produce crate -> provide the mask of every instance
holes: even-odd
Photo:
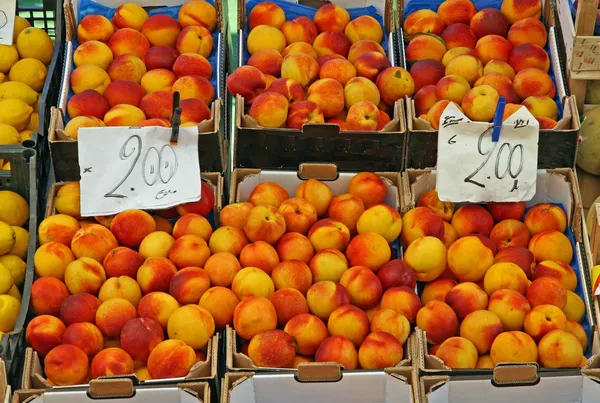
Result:
[[[263,128],[250,116],[246,114],[243,98],[238,96],[235,103],[235,125],[232,142],[234,168],[290,169],[295,171],[303,162],[335,163],[342,171],[399,171],[403,169],[403,159],[406,133],[403,100],[397,101],[389,113],[392,120],[382,132],[339,131],[339,126],[331,124],[314,124],[304,125],[302,130]],[[383,45],[393,66],[398,66],[395,56],[393,34],[394,30],[392,0],[387,0],[365,8],[367,3],[360,1],[333,1],[343,7],[364,7],[362,8],[348,8],[351,18],[367,14],[377,18],[383,23],[384,33]],[[245,65],[250,56],[246,48],[246,42],[249,32],[247,25],[247,17],[260,0],[238,0],[238,66]],[[290,19],[302,15],[312,19],[317,9],[328,2],[316,0],[303,5],[281,0],[275,0]]]
[[[33,402],[38,403],[50,403],[59,401],[66,403],[81,403],[86,402],[109,403],[115,401],[126,403],[204,403],[214,401],[216,395],[214,387],[207,382],[201,381],[182,381],[166,382],[152,385],[145,383],[138,383],[136,377],[108,377],[91,381],[89,386],[71,387],[58,387],[50,389],[24,390],[16,390],[12,399],[13,403]]]
[[[580,126],[579,114],[576,104],[577,100],[572,96],[567,96],[558,53],[553,4],[550,0],[544,3],[542,22],[546,25],[548,32],[548,42],[546,49],[550,58],[550,74],[556,86],[556,93],[555,100],[558,106],[560,120],[556,128],[551,130],[540,130],[538,148],[538,169],[549,169],[559,167],[574,167],[577,153],[578,139],[578,133]],[[438,132],[432,128],[429,122],[416,116],[413,98],[409,98],[406,102],[407,106],[407,122],[408,131],[406,168],[411,169],[433,168],[437,163],[437,154]],[[417,6],[411,6],[411,0],[404,3],[404,17],[420,8],[426,8],[436,10],[443,0],[434,0],[423,2],[412,0]],[[498,0],[475,0],[474,4],[478,10],[487,7],[499,8],[502,2]],[[399,44],[403,43],[403,29],[399,34]],[[403,56],[401,62],[405,67],[408,63]]]
[[[9,333],[5,333],[0,340],[0,358],[4,359],[5,371],[11,383],[19,377],[25,345],[25,327],[29,305],[30,291],[34,275],[34,255],[36,246],[37,224],[40,204],[38,198],[38,187],[36,174],[37,170],[37,158],[35,150],[5,147],[0,149],[0,158],[11,163],[11,171],[0,171],[0,190],[11,190],[21,195],[29,204],[29,221],[26,228],[30,236],[26,262],[27,264],[22,292],[21,309],[14,330]]]
[[[301,364],[296,373],[267,373],[249,372],[227,373],[224,377],[221,403],[265,403],[285,401],[292,403],[302,403],[307,401],[328,402],[361,403],[373,402],[384,403],[419,403],[417,392],[418,379],[416,371],[411,367],[399,367],[387,369],[383,371],[373,371],[355,372],[342,370],[339,366],[329,363],[311,364]]]
[[[582,324],[588,337],[588,347],[584,352],[585,356],[589,357],[597,351],[597,346],[593,345],[597,337],[595,326],[597,323],[596,314],[590,292],[589,267],[586,257],[588,253],[585,245],[584,224],[582,217],[581,199],[575,174],[572,169],[563,168],[538,172],[537,185],[537,193],[531,201],[526,202],[527,208],[539,203],[552,203],[561,205],[566,213],[568,224],[566,235],[570,239],[574,256],[570,264],[578,278],[576,293],[583,301],[586,309]],[[427,191],[436,187],[436,171],[418,170],[409,170],[403,175],[405,199],[403,207],[405,212],[415,207],[419,198]],[[485,369],[469,370],[452,370],[435,356],[428,353],[427,348],[427,342],[423,331],[417,328],[416,337],[420,345],[418,350],[422,355],[419,359],[419,369],[422,374],[469,375],[475,374],[482,375],[491,375],[494,371]],[[540,374],[558,371],[553,369],[538,368],[536,363],[524,363],[525,367],[533,365]],[[579,373],[579,369],[567,370],[563,369],[561,373],[574,375]],[[502,369],[501,371],[512,371]]]
[[[73,63],[73,54],[78,45],[76,32],[79,20],[90,14],[101,14],[110,19],[116,11],[115,2],[107,0],[67,0],[64,5],[64,14],[66,18],[66,40],[60,97],[52,110],[49,131],[50,152],[57,181],[71,181],[80,179],[80,169],[78,159],[77,141],[73,140],[63,129],[70,119],[67,110],[67,102],[73,94],[70,87],[70,76],[75,67]],[[209,1],[215,6],[217,13],[217,28],[213,34],[214,44],[213,50],[209,58],[213,71],[212,83],[215,91],[215,99],[211,107],[211,118],[202,122],[198,125],[199,135],[198,145],[200,164],[203,170],[209,172],[223,172],[225,168],[225,151],[223,146],[224,110],[223,90],[224,86],[226,44],[225,23],[221,0]],[[164,4],[157,0],[147,0],[142,2],[150,15],[165,14],[176,17],[180,6],[186,2],[182,0],[168,2],[172,5],[168,7],[155,7]],[[80,8],[83,2],[86,9]]]

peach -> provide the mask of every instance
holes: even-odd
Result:
[[[453,243],[448,250],[448,266],[452,273],[461,281],[479,282],[483,279],[487,271],[494,263],[494,259],[493,252],[488,248],[484,244],[477,236],[466,236]]]
[[[89,364],[89,360],[87,356],[82,350],[75,346],[66,344],[58,346],[50,351],[44,360],[44,367],[46,376],[53,385],[61,386],[68,385],[75,385],[84,383],[88,376]]]
[[[108,42],[108,46],[111,50],[115,58],[119,56],[129,54],[141,58],[143,57],[150,47],[150,42],[146,36],[140,32],[130,28],[124,28],[116,31],[110,38]]]
[[[175,274],[171,281],[169,289],[169,294],[173,296],[181,305],[190,304],[197,304],[204,293],[209,289],[211,285],[209,277],[205,270],[195,267],[186,267]]]
[[[299,233],[290,232],[283,235],[277,244],[277,252],[281,261],[298,260],[306,264],[309,264],[314,255],[314,250],[312,245],[308,238]]]
[[[79,222],[73,217],[63,214],[57,214],[45,218],[40,224],[38,230],[39,241],[41,245],[53,241],[69,246],[74,236],[80,228]]]
[[[102,303],[98,308],[96,315],[96,324],[104,335],[110,337],[118,337],[120,334],[122,329],[126,322],[137,317],[137,312],[135,307],[127,300],[120,298],[112,298]]]
[[[63,335],[62,344],[74,345],[79,348],[90,358],[94,356],[103,349],[104,338],[101,332],[94,324],[88,323],[75,323],[68,326]]]
[[[178,219],[173,228],[173,238],[178,239],[186,235],[193,235],[198,236],[207,241],[209,240],[213,232],[212,227],[208,220],[204,217],[198,214],[188,213]],[[220,217],[224,217],[222,213]]]
[[[345,124],[346,130],[365,131],[375,131],[380,130],[379,117],[381,116],[381,112],[376,105],[370,102],[363,101],[354,104],[349,108]]]
[[[318,106],[318,110],[322,113],[324,117],[332,117],[340,113],[344,108],[344,89],[338,81],[330,78],[326,78],[315,81],[308,89],[307,94],[307,100],[313,102]]]
[[[407,60],[420,60],[431,59],[440,62],[447,50],[446,47],[442,41],[428,35],[418,35],[411,40],[406,49],[405,53]]]
[[[471,369],[476,367],[478,360],[478,356],[476,347],[471,341],[464,337],[451,337],[441,344],[435,353],[435,355],[443,361],[445,365],[453,369]]]
[[[43,315],[33,318],[26,328],[26,340],[28,344],[36,350],[41,357],[46,356],[52,349],[61,344],[64,333],[66,329],[65,325],[56,317],[49,315]]]
[[[462,322],[460,328],[460,335],[473,343],[479,354],[485,354],[489,352],[493,342],[498,335],[503,332],[503,325],[499,317],[492,312],[485,310],[477,310],[467,315]]]
[[[284,331],[294,339],[296,352],[302,355],[310,356],[315,354],[320,344],[329,337],[329,334],[326,326],[318,317],[308,314],[299,314],[286,323]]]
[[[274,247],[263,241],[259,241],[254,243],[246,245],[242,250],[239,257],[239,260],[242,267],[257,267],[270,275],[273,270],[280,261],[278,254]]]
[[[74,323],[88,322],[93,323],[95,322],[96,313],[101,303],[98,298],[90,294],[84,293],[69,296],[64,302],[60,311],[60,318],[65,325],[68,326]]]
[[[282,26],[286,19],[284,12],[278,5],[272,2],[261,2],[255,6],[250,13],[248,25],[251,30],[260,25],[267,25],[279,28]]]
[[[114,27],[106,17],[96,14],[92,14],[82,18],[77,28],[77,34],[78,42],[82,44],[88,41],[96,40],[105,43],[109,40],[115,31]]]
[[[509,24],[508,22],[500,10],[489,8],[485,8],[476,13],[470,21],[470,27],[477,38],[481,38],[487,35],[497,35],[505,38],[509,30]]]
[[[446,108],[450,101],[458,104],[462,103],[464,98],[469,92],[471,88],[468,82],[462,77],[458,75],[449,75],[441,79],[435,87],[435,95],[439,101],[430,108],[427,114],[427,119],[436,131],[439,126],[439,120],[445,108]]]
[[[122,347],[134,360],[147,361],[152,351],[164,338],[163,330],[160,324],[154,320],[149,318],[136,318],[128,321],[123,327],[120,336],[120,343]]]
[[[512,219],[507,219],[500,222],[494,226],[490,234],[490,239],[495,243],[499,250],[509,247],[527,247],[530,239],[530,235],[528,229],[522,222]]]
[[[313,20],[305,16],[299,16],[294,19],[293,22],[298,22],[304,29],[306,33],[306,39],[310,39],[305,42],[313,43],[317,36],[319,31],[316,25]]]
[[[299,260],[286,260],[277,265],[271,274],[271,277],[276,289],[292,288],[298,290],[305,296],[312,283],[312,274],[307,264]],[[234,287],[236,283],[234,278]],[[264,276],[266,274],[261,271]],[[243,294],[240,298],[243,299]]]
[[[283,57],[281,55],[277,50],[273,49],[262,49],[250,57],[247,64],[256,68],[264,74],[269,74],[278,77],[281,73],[281,66],[283,61]]]
[[[519,266],[524,272],[529,280],[532,276],[532,272],[535,267],[535,262],[533,254],[527,249],[523,247],[512,247],[512,246],[500,250],[495,257],[495,263],[506,262],[510,262],[515,264]]]
[[[351,266],[365,266],[374,272],[390,260],[391,256],[391,250],[386,240],[380,235],[374,232],[367,232],[358,235],[351,240],[346,251],[346,255]]]
[[[402,360],[403,354],[402,344],[393,336],[385,332],[376,332],[368,335],[363,343],[360,347],[358,354],[359,362],[362,369],[381,369],[394,366]]]
[[[439,5],[438,14],[446,26],[456,23],[461,23],[468,24],[472,18],[476,13],[476,9],[474,4],[468,0],[446,0]]]
[[[421,302],[424,306],[430,301],[436,300],[439,301],[446,302],[446,296],[450,290],[456,286],[456,281],[448,278],[439,278],[436,280],[434,280],[426,284],[421,294]]]
[[[411,66],[410,71],[410,75],[414,82],[414,87],[415,91],[419,91],[422,88],[429,85],[436,85],[439,80],[445,75],[445,68],[443,64],[434,60],[427,59],[418,61]],[[378,53],[374,52],[368,52],[362,56],[357,60],[357,64],[366,55],[374,55]],[[359,75],[362,75],[368,78],[371,78],[369,77],[359,73]]]
[[[168,257],[177,267],[179,269],[192,266],[197,267],[203,267],[211,254],[209,247],[204,239],[197,235],[184,235],[177,239],[168,251]]]
[[[177,272],[177,267],[168,259],[164,257],[149,257],[139,269],[137,275],[137,280],[143,293],[145,294],[157,291],[167,292],[172,278]]]
[[[520,20],[527,18],[532,18],[539,19],[541,15],[541,1],[537,0],[531,0],[519,2],[512,0],[503,0],[501,10],[504,15],[510,24],[516,23]]]
[[[467,47],[459,46],[461,47],[457,47],[450,49],[445,53],[441,63],[446,67],[449,63],[452,60],[457,57],[461,55],[470,55],[476,57],[478,57],[476,52],[474,50]]]
[[[558,231],[562,233],[566,230],[567,222],[566,214],[560,206],[546,203],[540,203],[530,209],[525,216],[524,221],[525,224],[533,236],[541,232],[553,230]]]
[[[349,13],[343,8],[334,4],[327,4],[318,9],[313,18],[315,24],[320,32],[332,31],[333,32],[343,32],[350,21]]]
[[[267,299],[262,297],[250,296],[239,303],[235,309],[234,314],[234,328],[239,336],[247,340],[251,340],[257,334],[267,330],[274,330],[277,326],[277,313],[272,303]]]
[[[421,9],[414,12],[407,16],[404,22],[404,32],[409,35],[421,33],[434,33],[432,34],[440,35],[444,29],[444,24],[438,15],[438,14],[433,11],[425,9]]]
[[[356,349],[351,341],[344,337],[338,336],[332,336],[324,340],[318,348],[315,357],[315,362],[335,362],[343,366],[347,370],[357,369],[358,363],[358,357]]]
[[[106,276],[102,265],[92,258],[86,257],[82,257],[68,265],[65,271],[65,283],[71,294],[84,293],[97,294],[100,288],[106,279]]]
[[[327,212],[330,203],[333,197],[331,190],[325,183],[315,179],[309,179],[309,180],[302,182],[295,191],[295,197],[305,199],[315,207],[318,217],[324,216]]]
[[[458,239],[458,236],[455,229],[454,229],[450,223],[446,222],[443,223],[444,227],[444,233],[442,239],[443,242],[447,249]],[[449,274],[453,275],[452,273]]]
[[[517,94],[523,99],[525,99],[531,96],[546,96],[553,98],[556,93],[556,89],[554,83],[548,74],[541,70],[536,68],[525,68],[517,73],[513,82]]]
[[[371,16],[363,15],[352,20],[346,27],[344,33],[353,44],[361,40],[372,40],[379,43],[383,40],[383,29],[377,20]]]
[[[381,332],[385,332],[390,334],[396,338],[402,344],[407,341],[411,329],[410,324],[406,317],[390,309],[378,309],[371,320],[371,325],[370,329],[371,333]]]
[[[94,90],[86,90],[74,95],[68,100],[67,109],[70,119],[79,116],[92,116],[99,119],[103,118],[105,114],[110,108],[106,98]]]
[[[69,291],[64,283],[59,279],[52,277],[42,277],[33,282],[31,289],[31,300],[30,304],[34,312],[38,315],[48,315],[59,316],[61,307],[64,302],[70,295]]]
[[[567,290],[567,302],[563,310],[568,320],[572,320],[578,322],[582,322],[586,310],[585,305],[582,299],[578,295],[571,291]]]
[[[558,308],[552,305],[537,305],[531,310],[525,318],[524,325],[524,331],[528,334],[538,343],[544,335],[553,330],[558,329],[565,329],[567,324],[567,319],[563,312]]]
[[[243,225],[245,222],[249,213],[254,206],[251,202],[240,202],[227,205],[221,210],[220,217],[220,224],[224,226],[229,226],[241,229],[243,229]],[[212,234],[212,227],[210,231]],[[205,228],[205,225],[201,226]],[[208,226],[206,229],[208,230]]]
[[[550,64],[548,55],[544,49],[537,45],[529,43],[525,43],[514,48],[511,54],[509,62],[516,72],[518,72],[527,68],[537,68],[545,72],[548,72]]]
[[[266,25],[259,25],[253,29],[248,36],[247,45],[248,52],[252,55],[260,50],[269,48],[277,50],[278,52],[282,52],[286,45],[286,38],[280,30],[274,27]]]
[[[97,66],[88,64],[77,67],[72,73],[70,80],[71,84],[71,88],[74,94],[78,94],[86,90],[94,90],[101,94],[105,92],[106,87],[110,84],[111,80],[106,71]]]
[[[487,209],[492,216],[495,222],[499,222],[505,220],[514,220],[521,221],[523,217],[525,210],[525,202],[487,202]]]
[[[422,88],[415,93],[413,97],[414,106],[417,116],[427,112],[438,100],[436,93],[436,85],[429,85]]]
[[[483,67],[480,61],[476,57],[465,54],[453,58],[447,65],[445,71],[445,75],[458,75],[462,77],[472,86],[483,73]]]
[[[142,297],[140,288],[136,281],[130,277],[126,276],[119,277],[113,277],[104,282],[101,287],[98,296],[101,302],[114,298],[122,298],[128,301],[135,306],[137,306]]]
[[[534,340],[528,334],[518,331],[507,331],[497,336],[491,347],[490,356],[495,366],[499,363],[518,363],[531,362],[533,363],[538,361],[538,349]]]
[[[513,87],[511,80],[507,77],[501,74],[497,73],[490,73],[481,77],[475,82],[474,86],[476,87],[484,85],[489,85],[497,91],[499,95],[505,97],[509,104],[518,104],[520,100]]]
[[[245,267],[236,274],[232,283],[232,290],[241,301],[252,296],[261,296],[269,299],[276,289],[272,279],[265,272],[258,268],[254,267]]]
[[[328,329],[331,336],[341,336],[346,338],[352,342],[357,349],[361,345],[369,333],[370,324],[367,316],[362,310],[352,305],[345,305],[338,308],[332,312],[328,320]]]
[[[485,66],[483,70],[483,74],[485,75],[489,74],[494,73],[500,74],[512,80],[514,79],[516,73],[512,67],[506,62],[499,60],[490,60]]]
[[[537,122],[538,121],[540,130],[551,130],[555,128],[558,124],[556,120],[545,117],[539,116],[541,117],[536,117]]]
[[[134,363],[132,357],[127,352],[120,348],[108,348],[99,352],[92,360],[90,368],[91,378],[97,378],[103,376],[114,376],[130,374],[134,373]]]
[[[499,97],[498,93],[492,86],[486,85],[481,85],[470,90],[465,96],[462,103],[462,108],[467,116],[474,121],[480,121],[487,122],[491,121],[494,115]]]
[[[361,214],[356,224],[356,228],[360,234],[371,232],[379,234],[389,243],[394,242],[400,234],[402,227],[402,221],[398,212],[389,206],[384,204],[380,204],[371,207]]]
[[[501,320],[505,331],[521,330],[523,327],[524,319],[531,309],[531,306],[525,297],[516,291],[507,289],[502,289],[493,293],[490,297],[488,306],[488,310],[496,314]]]
[[[522,104],[526,107],[533,116],[537,118],[539,117],[543,117],[555,120],[557,120],[558,114],[558,109],[554,100],[546,96],[531,96],[524,100]],[[549,206],[560,209],[558,206],[548,205]],[[532,210],[538,206],[537,204]]]
[[[310,261],[310,271],[312,272],[313,282],[326,281],[331,281],[338,282],[346,270],[348,270],[348,261],[342,252],[336,249],[321,249]]]
[[[305,96],[304,88],[297,82],[291,79],[281,78],[276,80],[267,88],[266,92],[273,92],[278,93],[284,96],[288,101],[292,105],[297,102],[303,101]]]
[[[377,76],[376,85],[379,91],[381,100],[386,103],[392,105],[399,99],[412,95],[415,89],[413,80],[410,74],[405,69],[398,67],[389,67],[384,70]],[[348,90],[347,97],[351,90]],[[379,105],[379,102],[373,102],[378,105]],[[348,99],[346,103],[348,106]]]
[[[255,99],[248,113],[252,117],[256,120],[259,125],[266,127],[274,128],[283,127],[286,121],[288,113],[288,100],[282,95],[275,92],[268,92],[260,95]],[[277,111],[277,113],[273,113],[273,111]]]
[[[109,76],[112,81],[130,81],[139,84],[143,75],[148,71],[143,61],[138,57],[131,54],[124,54],[114,58],[107,71]]]
[[[138,107],[145,94],[144,89],[138,84],[132,81],[118,80],[110,83],[105,92],[104,95],[109,107],[111,108],[120,104],[126,104]]]
[[[476,366],[476,368],[481,369],[492,369],[494,368],[494,364],[490,356],[491,355],[483,355],[478,358],[478,360]]]
[[[147,72],[141,77],[140,84],[144,89],[147,95],[156,91],[166,92],[170,92],[173,85],[177,79],[177,77],[174,73],[169,70],[165,69],[155,69]]]
[[[539,263],[534,270],[534,280],[543,277],[552,277],[559,281],[563,288],[570,291],[575,291],[577,284],[577,277],[573,269],[566,263],[559,261],[553,261],[547,260]]]
[[[103,121],[97,118],[90,116],[77,116],[69,121],[65,127],[65,132],[74,140],[78,140],[78,133],[79,129],[83,128],[92,127],[104,127],[106,126]]]
[[[221,286],[217,286],[208,289],[200,298],[199,305],[210,313],[214,320],[215,325],[217,329],[222,329],[229,325],[233,324],[234,311],[236,307],[240,302],[236,295],[229,289]]]
[[[457,333],[458,327],[458,320],[455,313],[448,305],[441,301],[433,300],[419,310],[416,316],[416,322],[417,326],[425,331],[429,343],[438,344],[443,342]]]
[[[109,252],[104,259],[103,264],[106,274],[108,278],[113,277],[128,276],[132,278],[136,278],[138,269],[144,262],[144,258],[137,252],[131,249],[124,247],[117,247]]]
[[[250,242],[263,241],[273,244],[279,240],[285,232],[286,228],[285,220],[283,216],[277,209],[271,205],[261,205],[257,203],[256,198],[252,199],[251,193],[251,200],[255,200],[256,207],[251,210],[244,226],[244,232]]]
[[[235,276],[242,268],[237,258],[232,254],[225,252],[218,252],[208,258],[204,266],[204,271],[208,276],[211,285],[229,287],[232,283]]]
[[[210,56],[213,50],[214,42],[213,38],[209,30],[202,26],[188,26],[181,31],[176,40],[176,46],[178,54],[191,53],[196,53],[206,58]],[[171,60],[171,66],[173,63]]]
[[[365,208],[369,208],[375,205],[382,203],[387,193],[387,188],[383,180],[375,174],[370,172],[360,172],[353,177],[349,184],[348,193],[359,198],[363,201]]]
[[[179,306],[178,302],[170,295],[164,292],[151,292],[143,297],[138,306],[137,311],[139,317],[152,319],[159,323],[164,330],[166,330],[169,317]]]
[[[350,230],[342,223],[332,219],[324,219],[316,222],[309,231],[308,237],[315,251],[319,252],[320,250],[330,248],[344,251],[348,245],[350,240]]]
[[[342,85],[344,85],[351,79],[357,76],[357,69],[349,61],[344,58],[340,56],[340,59],[336,59],[330,60],[322,64],[319,73],[319,78],[323,79],[327,78],[336,80]]]
[[[543,48],[546,44],[547,40],[547,32],[543,23],[537,18],[524,18],[514,23],[511,27],[508,33],[507,38],[515,47],[525,43],[530,43],[535,44]]]
[[[209,241],[209,245],[211,253],[226,252],[230,253],[237,257],[239,256],[243,248],[249,243],[243,231],[238,228],[227,226],[222,226],[213,233]]]
[[[369,268],[362,266],[354,266],[343,273],[340,279],[340,284],[345,287],[350,295],[351,301],[352,304],[364,310],[373,308],[380,302],[382,294],[382,288],[380,280],[377,277]]]
[[[351,46],[349,51],[347,60],[352,64],[353,64],[357,61],[359,57],[366,53],[371,52],[377,52],[385,56],[386,54],[384,50],[380,44],[374,41],[368,40],[362,40],[355,43]],[[334,54],[322,56],[319,60],[324,59],[331,56],[332,57],[337,55]],[[326,61],[322,62],[322,67]],[[339,55],[338,56],[343,57]]]
[[[252,103],[256,97],[262,93],[267,88],[264,74],[257,68],[249,65],[238,67],[227,79],[227,87],[230,93],[235,96],[240,95],[244,98],[244,102],[248,105]]]
[[[210,79],[213,73],[211,64],[204,56],[194,53],[184,53],[177,58],[172,68],[174,73],[179,77],[190,75],[196,75]]]
[[[528,280],[525,274],[520,267],[513,263],[504,262],[506,263],[496,263],[489,268],[484,278],[484,289],[490,297],[495,291],[502,289],[510,289],[518,292],[524,296],[528,286]]]
[[[174,92],[180,92],[181,100],[184,100],[190,98],[194,98],[199,99],[209,106],[214,99],[215,95],[213,86],[206,78],[194,75],[192,76],[186,76],[178,79],[173,83],[172,90]]]
[[[561,283],[553,277],[539,277],[530,284],[526,294],[529,303],[534,307],[540,305],[548,304],[556,306],[561,309],[565,308],[567,301],[567,294]]]
[[[546,230],[548,231],[539,232],[531,238],[528,248],[534,254],[536,261],[540,262],[546,260],[554,260],[569,264],[573,257],[573,250],[569,240],[563,233],[555,230]]]
[[[471,313],[480,310],[485,310],[488,305],[488,296],[485,291],[480,288],[476,283],[466,282],[455,286],[445,295],[445,301],[455,312],[459,320],[463,320]]]
[[[475,48],[476,53],[483,64],[485,65],[494,59],[508,63],[513,49],[512,44],[502,37],[497,35],[488,35],[479,39]]]
[[[113,24],[117,29],[128,28],[134,29],[140,31],[144,22],[148,19],[148,13],[140,6],[134,3],[126,3],[119,6],[113,16],[112,21]]]
[[[306,298],[310,312],[324,321],[328,320],[332,312],[341,306],[350,304],[350,296],[348,292],[341,284],[330,281],[321,281],[312,285],[308,290]]]
[[[319,66],[315,59],[305,53],[296,52],[298,53],[292,53],[284,57],[281,67],[281,77],[293,80],[298,83],[303,87],[307,87],[309,85],[318,77],[319,71]]]
[[[115,216],[111,223],[110,229],[120,245],[132,248],[138,248],[144,238],[148,235],[156,230],[156,224],[151,215],[142,210],[125,210]]]
[[[285,327],[288,322],[297,315],[304,314],[308,314],[309,312],[308,304],[304,295],[296,289],[292,288],[282,288],[274,293],[269,300],[273,305],[277,313],[278,325],[281,328]]]
[[[587,348],[588,344],[588,338],[585,330],[583,326],[579,322],[572,320],[568,320],[564,329],[565,330],[570,333],[577,337],[581,344],[583,351],[585,352]]]
[[[317,28],[312,21],[308,20],[312,26],[308,25],[297,18],[296,19],[284,22],[280,28],[286,39],[287,45],[298,42],[313,43],[317,35]]]
[[[146,119],[144,112],[139,108],[132,105],[120,104],[110,109],[107,113],[104,118],[104,124],[107,126],[135,126],[142,121]]]
[[[178,13],[178,20],[182,27],[195,26],[199,25],[205,27],[210,31],[214,30],[217,24],[217,17],[215,7],[209,3],[201,0],[193,0],[183,4]]]
[[[493,219],[490,213],[481,206],[473,204],[469,204],[463,206],[458,209],[452,218],[452,225],[457,231],[459,238],[469,235],[476,234],[480,234],[488,237],[494,225]]]
[[[294,53],[302,53],[306,54],[310,56],[316,60],[318,57],[317,53],[311,44],[304,42],[298,42],[288,45],[281,53],[281,55],[284,59],[288,55]]]
[[[111,51],[106,44],[95,40],[93,41],[88,41],[78,46],[73,55],[73,61],[76,67],[86,64],[95,65],[106,71],[113,60],[113,56]]]
[[[57,242],[49,242],[39,247],[34,256],[35,273],[41,277],[48,276],[55,277],[61,280],[64,279],[64,273],[67,266],[75,260],[75,257],[69,247]]]
[[[286,223],[286,230],[290,232],[296,232],[302,234],[306,234],[312,226],[317,220],[317,215],[316,210],[312,204],[305,199],[297,198],[291,198],[284,201],[279,207],[279,211],[283,216]]]
[[[443,219],[449,223],[454,213],[455,204],[451,202],[446,202],[440,201],[436,189],[430,189],[421,196],[418,201],[417,204],[418,207],[426,207],[430,209]]]
[[[543,337],[538,346],[539,354],[539,360],[542,365],[547,368],[579,368],[584,349],[577,337],[567,331],[558,329],[548,333]]]
[[[164,14],[157,14],[149,17],[144,23],[141,28],[141,32],[148,40],[152,46],[166,46],[175,47],[178,36],[182,29],[176,19]]]
[[[427,236],[435,237],[440,239],[443,238],[444,232],[444,226],[442,218],[430,209],[425,207],[418,207],[408,211],[403,218],[403,230],[401,234],[403,244],[408,246],[417,239]]]
[[[401,287],[392,287],[385,291],[381,300],[381,309],[391,309],[401,314],[407,318],[411,324],[415,323],[417,313],[422,307],[420,298],[415,294],[414,290],[402,285]]]
[[[257,334],[251,341],[248,348],[248,354],[254,364],[259,367],[284,368],[291,368],[294,363],[296,354],[293,337],[281,330],[269,330]]]
[[[157,345],[150,354],[147,365],[148,371],[152,379],[174,378],[187,376],[191,368],[196,362],[196,355],[192,347],[188,346],[182,340],[165,340]]]
[[[169,318],[167,328],[169,339],[177,339],[183,341],[189,346],[197,350],[204,349],[207,344],[214,334],[215,330],[215,323],[213,318],[209,311],[195,304],[186,305],[176,309]]]

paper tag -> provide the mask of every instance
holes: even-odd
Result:
[[[79,129],[78,144],[79,161],[81,172],[81,216],[98,216],[114,214],[127,209],[164,209],[183,203],[201,200],[201,183],[198,154],[198,132],[196,127],[180,127],[178,144],[170,144],[171,129],[162,127],[107,127]]]
[[[538,152],[539,123],[524,106],[504,121],[498,142],[492,142],[492,133],[493,127],[492,123],[472,122],[451,102],[441,116],[438,140],[437,181],[436,187],[440,200],[458,202],[486,202],[490,201],[505,202],[528,201],[534,197],[536,190]]]
[[[16,11],[16,0],[2,0],[0,3],[0,44],[5,45],[13,45],[14,26]]]

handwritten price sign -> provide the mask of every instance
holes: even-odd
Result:
[[[0,0],[0,45],[13,45],[13,38],[14,26],[16,10],[16,0]]]
[[[79,160],[81,171],[81,216],[98,216],[114,214],[127,209],[164,209],[183,203],[200,200],[201,181],[198,154],[198,132],[196,127],[180,128],[178,144],[170,144],[171,129],[160,127],[113,127],[109,128],[92,128],[80,129],[78,143]]]
[[[492,141],[493,124],[489,123],[472,122],[453,104],[448,105],[441,117],[438,141],[437,182],[436,188],[441,200],[457,202],[486,202],[490,201],[505,202],[527,201],[533,199],[536,189],[538,150],[539,124],[524,106],[503,122],[498,142]]]

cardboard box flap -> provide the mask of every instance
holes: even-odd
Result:
[[[120,398],[116,399],[113,397],[99,398],[91,397],[86,389],[79,390],[67,388],[57,388],[45,392],[27,401],[33,403],[60,403],[105,402],[147,403],[151,402],[190,403],[198,403],[204,401],[204,397],[176,387],[170,387],[164,386],[159,388],[144,388],[136,389],[134,394],[129,398]]]
[[[301,364],[297,367],[298,372],[297,376],[299,381],[304,382],[338,382],[342,377],[342,368],[339,364],[332,362],[327,363],[305,363]]]

